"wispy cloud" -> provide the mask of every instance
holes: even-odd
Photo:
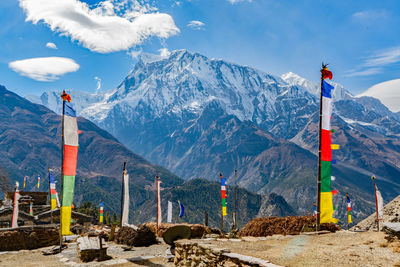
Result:
[[[57,47],[54,43],[50,42],[49,41],[46,45],[47,48],[53,49],[57,49]]]
[[[375,52],[365,59],[363,63],[357,68],[353,70],[348,71],[346,75],[348,77],[365,76],[378,74],[383,72],[385,66],[386,66],[400,62],[400,45],[395,47],[389,48]]]
[[[129,6],[123,6],[129,1],[120,1],[110,0],[102,1],[96,8],[91,8],[85,3],[78,0],[19,0],[20,5],[23,9],[27,16],[26,21],[30,21],[35,24],[42,21],[49,26],[52,31],[58,32],[62,35],[69,36],[72,40],[76,40],[83,46],[95,52],[106,53],[128,49],[142,43],[146,39],[153,36],[161,38],[167,38],[178,33],[179,29],[176,26],[172,17],[168,14],[157,12],[147,4],[140,4],[141,1],[137,0]]]
[[[192,21],[191,21],[186,25],[189,27],[196,30],[200,30],[204,28],[205,25],[206,24],[200,21],[194,20]]]
[[[368,76],[378,74],[382,72],[382,68],[367,68],[369,69],[364,69],[352,70],[348,71],[345,75],[347,77],[353,77],[364,76]]]
[[[362,21],[370,21],[378,19],[386,18],[388,16],[388,12],[385,10],[367,10],[363,11],[360,11],[353,14],[352,17],[357,20]]]
[[[38,81],[49,82],[59,79],[63,75],[67,73],[76,71],[81,67],[73,59],[60,57],[41,57],[39,58],[33,58],[21,60],[13,61],[9,63],[9,68],[23,76],[25,76]]]
[[[96,92],[100,91],[101,87],[101,80],[102,82],[101,78],[100,78],[96,76],[94,78],[96,82],[97,87],[96,88]]]
[[[394,47],[380,51],[370,56],[365,62],[365,66],[383,66],[388,65],[394,63],[400,62],[400,46],[396,46],[398,47]]]
[[[226,0],[232,4],[236,4],[240,2],[252,2],[252,0]]]

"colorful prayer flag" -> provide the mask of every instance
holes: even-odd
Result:
[[[348,193],[347,195],[346,193],[347,203],[347,212],[348,220],[348,224],[351,224],[352,222],[351,215],[352,205],[351,200]]]
[[[103,223],[104,208],[103,202],[101,202],[100,205],[100,213],[99,222],[102,223]]]
[[[40,184],[40,174],[38,177],[37,183],[37,187],[39,190]]]
[[[70,235],[72,234],[70,230],[71,214],[72,205],[74,193],[75,179],[76,174],[77,158],[79,144],[78,139],[78,131],[76,115],[75,111],[70,103],[71,97],[63,91],[62,97],[63,101],[63,142],[62,146],[63,152],[63,158],[62,173],[63,185],[61,215],[61,235]]]
[[[320,223],[329,223],[331,222],[336,223],[337,219],[333,218],[333,211],[334,213],[333,205],[331,184],[332,178],[331,172],[332,164],[331,124],[332,104],[332,90],[335,88],[324,80],[327,78],[332,79],[332,73],[324,65],[321,71],[323,82],[322,80],[321,114],[320,145],[321,149],[320,164],[319,172],[321,181],[320,192],[320,203],[318,203],[320,210]]]
[[[222,173],[220,173],[221,185],[221,192],[222,208],[222,216],[226,216],[227,214],[226,196],[226,180],[227,179],[223,178]]]
[[[24,176],[23,189],[25,189],[26,183],[26,176]]]
[[[34,203],[30,202],[29,213],[32,217],[33,215],[33,204]]]
[[[57,208],[56,191],[55,180],[53,174],[50,173],[50,170],[49,172],[50,190],[50,198],[51,210],[53,210]]]

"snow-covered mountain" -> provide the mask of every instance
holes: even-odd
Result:
[[[364,92],[358,95],[360,97],[364,96],[368,96],[373,97],[378,99],[390,109],[391,111],[396,112],[400,112],[400,79],[396,79],[377,84],[371,87]]]
[[[308,203],[315,194],[316,161],[319,97],[318,92],[319,86],[293,73],[288,73],[278,77],[253,68],[206,57],[200,54],[178,49],[166,57],[144,55],[120,85],[110,90],[94,94],[71,92],[78,114],[91,120],[111,133],[135,152],[187,179],[198,177],[216,180],[221,170],[227,178],[231,176],[234,168],[238,168],[240,184],[250,190],[264,193],[275,192],[284,196],[292,206],[304,210],[313,203]],[[335,86],[333,119],[337,131],[332,140],[343,145],[343,149],[337,152],[338,166],[332,170],[337,178],[337,189],[359,191],[359,211],[367,215],[370,203],[366,192],[371,188],[364,185],[371,173],[376,174],[378,179],[385,181],[386,196],[391,198],[400,193],[400,185],[395,181],[400,174],[400,120],[398,115],[390,111],[377,99],[370,97],[354,97],[342,85],[329,81]],[[58,93],[47,92],[39,98],[29,97],[34,101],[59,112],[61,108]]]

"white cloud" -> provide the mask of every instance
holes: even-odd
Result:
[[[59,79],[63,75],[67,73],[76,71],[81,67],[73,59],[60,57],[42,57],[38,58],[33,58],[21,60],[13,61],[9,63],[9,68],[23,76],[25,76],[38,81],[48,82],[53,81]]]
[[[157,50],[160,52],[160,56],[164,58],[166,58],[172,53],[167,49],[169,48],[164,48]]]
[[[388,65],[394,63],[400,62],[400,46],[396,46],[398,47],[394,47],[387,49],[383,50],[372,55],[365,61],[365,66],[381,66]]]
[[[35,24],[42,21],[50,27],[52,31],[58,32],[62,35],[69,36],[72,40],[76,40],[83,46],[95,52],[106,53],[123,50],[127,50],[132,47],[141,43],[146,39],[153,36],[161,38],[167,38],[180,32],[176,26],[172,17],[168,14],[155,12],[155,8],[151,8],[148,4],[141,4],[136,0],[129,5],[128,1],[105,0],[99,3],[96,8],[90,8],[87,4],[77,0],[19,0],[20,5],[27,15],[26,21],[31,21]]]
[[[100,78],[96,76],[96,77],[93,78],[96,80],[96,86],[97,84],[96,91],[96,92],[100,90],[101,88],[101,79]]]
[[[132,50],[127,52],[127,54],[131,56],[133,59],[137,59],[142,53],[143,52],[141,48],[140,50]]]
[[[201,30],[205,25],[206,24],[200,21],[194,20],[192,21],[191,21],[186,25],[189,27],[197,30]]]
[[[377,74],[378,74],[382,72],[382,69],[380,68],[366,68],[368,69],[358,70],[354,70],[348,71],[345,75],[346,77],[350,77],[367,76]]]
[[[252,2],[252,0],[226,0],[232,4],[235,4],[241,2]]]
[[[56,49],[57,49],[57,47],[54,43],[50,42],[49,41],[46,45],[47,48]]]
[[[363,76],[367,76],[382,73],[384,67],[392,64],[400,62],[400,46],[397,46],[379,51],[374,53],[365,59],[363,63],[355,70],[348,71],[347,77]]]
[[[362,11],[354,13],[352,16],[355,19],[361,21],[369,21],[369,22],[373,20],[385,18],[389,15],[388,14],[386,10],[365,10],[367,11]]]

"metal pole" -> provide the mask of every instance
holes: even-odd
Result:
[[[237,169],[235,169],[235,205],[234,222],[234,229],[237,229],[237,211],[238,207],[237,202],[237,188],[238,190],[237,185]]]
[[[322,108],[323,88],[323,79],[322,70],[321,71],[321,84],[320,103],[319,122],[319,147],[318,151],[319,155],[318,160],[318,176],[317,185],[318,189],[317,202],[317,229],[319,229],[320,221],[321,201],[321,152],[321,148],[322,146],[321,141],[322,133],[321,135],[322,123]],[[322,64],[322,69],[323,69],[324,68],[324,64]]]

